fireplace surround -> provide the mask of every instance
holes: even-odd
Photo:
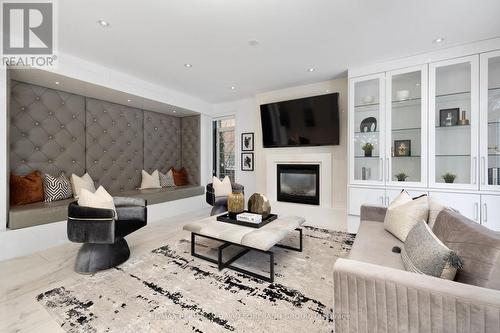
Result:
[[[320,183],[319,164],[277,164],[277,201],[299,203],[313,205],[320,205]]]

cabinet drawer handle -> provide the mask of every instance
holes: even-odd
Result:
[[[478,202],[474,203],[474,209],[473,216],[474,214],[474,219],[477,223],[478,219],[478,215],[479,211],[478,213],[479,206],[478,208],[478,203],[476,203]]]
[[[473,184],[477,184],[477,157],[473,157]]]
[[[379,158],[379,180],[382,181],[383,181],[383,158]],[[382,200],[383,202],[383,197]]]
[[[485,185],[485,181],[486,177],[485,178],[486,173],[486,171],[485,173],[487,167],[485,158],[483,155],[482,159],[481,174],[481,179],[482,185]]]
[[[390,181],[389,170],[389,158],[386,158],[386,181]]]
[[[383,207],[384,203],[384,196],[380,196],[381,204]]]
[[[488,218],[487,203],[484,203],[483,206],[483,219],[482,219],[485,225],[487,222]]]

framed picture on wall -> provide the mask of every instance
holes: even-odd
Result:
[[[254,153],[242,153],[241,156],[241,170],[244,171],[254,171]]]
[[[460,108],[451,108],[449,109],[442,109],[439,111],[440,119],[440,127],[458,126]]]
[[[241,150],[244,151],[253,151],[254,149],[254,133],[242,133],[241,136]]]
[[[396,157],[400,157],[411,156],[411,140],[395,140],[394,143],[394,156]]]

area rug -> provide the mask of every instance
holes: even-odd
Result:
[[[303,238],[303,252],[297,252],[275,247],[275,283],[269,283],[227,269],[219,271],[216,265],[190,256],[190,234],[183,231],[171,238],[168,243],[146,255],[127,262],[118,267],[89,276],[83,276],[37,296],[38,302],[43,305],[63,329],[69,332],[235,332],[333,332],[333,265],[336,259],[347,255],[354,240],[354,234],[329,231],[305,226]],[[257,253],[248,253],[235,263],[257,272],[270,274],[268,256]],[[201,239],[196,243],[197,251],[215,258],[217,242]],[[298,244],[298,234],[291,234],[283,243]]]

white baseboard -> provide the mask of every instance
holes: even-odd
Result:
[[[69,242],[67,238],[66,227],[66,221],[63,221],[37,226],[13,230],[4,230],[0,231],[0,261],[6,260],[27,255]],[[181,215],[190,212],[202,209],[209,206],[205,202],[205,195],[193,197],[148,206],[148,223],[155,223],[166,218]]]

